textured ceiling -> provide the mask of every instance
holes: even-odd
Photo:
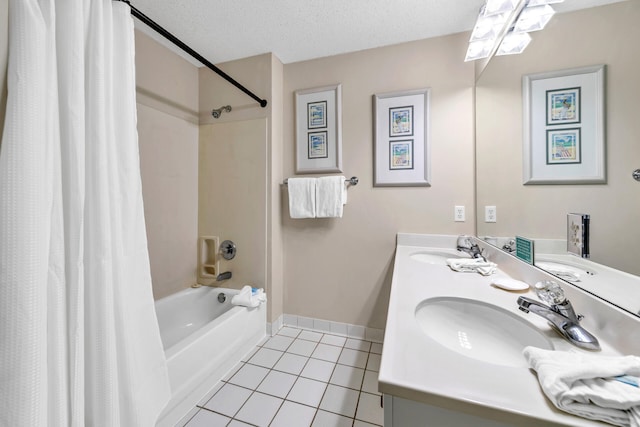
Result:
[[[219,63],[269,52],[273,52],[284,64],[289,63],[472,30],[482,0],[240,0],[131,0],[131,4],[213,63]],[[568,0],[553,7],[560,12],[616,2],[622,0]],[[147,27],[137,22],[138,28],[168,46],[169,44]]]

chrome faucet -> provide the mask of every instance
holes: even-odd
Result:
[[[486,262],[486,258],[483,256],[482,251],[477,244],[478,243],[472,242],[471,236],[462,235],[457,238],[457,250],[469,254],[473,258],[481,258]]]
[[[598,339],[578,324],[583,317],[576,314],[569,300],[565,298],[563,290],[556,282],[550,281],[543,281],[535,284],[535,290],[538,297],[549,305],[546,305],[538,301],[526,297],[520,296],[517,301],[520,310],[526,313],[532,312],[546,319],[553,328],[566,339],[573,344],[579,347],[590,350],[600,350]]]
[[[508,242],[503,245],[502,250],[509,253],[515,253],[516,251],[516,243],[515,239],[510,239]]]

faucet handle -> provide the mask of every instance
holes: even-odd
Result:
[[[457,247],[459,248],[463,248],[470,249],[473,245],[469,236],[465,235],[459,235],[457,239]]]
[[[552,306],[561,304],[565,302],[566,300],[563,289],[554,281],[548,280],[536,283],[534,287],[537,295],[542,301]]]

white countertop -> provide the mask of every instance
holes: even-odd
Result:
[[[545,397],[539,386],[535,372],[525,367],[509,367],[486,363],[447,349],[424,333],[415,318],[415,310],[419,303],[430,298],[446,296],[467,298],[494,304],[532,323],[549,339],[556,350],[578,349],[554,332],[543,318],[532,313],[526,314],[518,310],[516,299],[521,295],[535,298],[533,291],[509,292],[490,285],[492,277],[484,277],[478,274],[453,272],[448,266],[423,263],[410,258],[411,254],[433,248],[440,252],[447,250],[455,256],[456,236],[403,235],[398,238],[379,379],[379,390],[384,393],[516,425],[604,426],[608,424],[588,420],[559,411]],[[621,353],[611,346],[603,331],[586,326],[599,340],[602,347],[601,355],[616,355]],[[581,312],[581,306],[575,306],[577,312]],[[505,264],[512,261],[500,259]],[[624,322],[634,321],[624,318]]]

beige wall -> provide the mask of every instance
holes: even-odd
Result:
[[[158,298],[174,293],[196,282],[198,193],[198,128],[197,124],[198,92],[198,69],[142,33],[136,31],[136,66],[138,127],[145,214],[154,296]]]
[[[222,69],[270,103],[266,110],[209,70],[200,68],[201,177],[200,186],[200,234],[219,233],[238,241],[251,228],[254,245],[260,245],[265,235],[266,277],[264,281],[270,299],[269,321],[275,321],[283,312],[375,327],[384,326],[396,232],[469,233],[474,232],[473,158],[473,64],[464,64],[460,59],[466,48],[466,36],[458,35],[283,66],[274,55],[262,55],[218,65]],[[288,218],[286,188],[281,185],[283,179],[294,174],[293,104],[294,90],[336,83],[343,84],[343,153],[345,175],[358,175],[362,182],[350,191],[345,217],[339,220],[313,220],[293,221]],[[372,188],[372,141],[371,96],[376,93],[421,87],[432,87],[432,157],[447,161],[434,161],[432,167],[433,186],[429,188]],[[204,174],[233,174],[236,169],[237,152],[218,158],[210,153],[229,144],[243,151],[252,119],[266,118],[265,172],[254,168],[246,172],[245,181],[227,182],[225,189],[202,184],[216,180]],[[247,280],[229,283],[233,287],[241,286],[243,281],[261,285],[263,260],[253,251],[252,269],[229,264],[235,278]],[[220,199],[222,193],[232,212],[236,206],[253,206],[256,214],[248,218],[239,213],[222,220],[223,205],[206,201]],[[267,182],[264,223],[261,202],[244,186]],[[453,205],[466,205],[468,221],[464,223],[453,223]],[[210,110],[231,104],[233,111],[216,120],[210,116]],[[256,134],[253,148],[261,148]],[[249,150],[245,155],[261,153]]]
[[[511,236],[517,234],[531,237],[566,239],[566,214],[570,212],[591,214],[591,250],[592,260],[640,275],[636,252],[632,245],[640,239],[640,229],[637,225],[637,214],[640,210],[639,184],[631,178],[631,172],[640,166],[640,121],[637,117],[637,101],[640,97],[640,83],[637,72],[640,68],[640,27],[637,23],[640,18],[640,1],[626,1],[603,7],[556,15],[544,32],[534,35],[534,40],[522,55],[494,58],[484,72],[477,85],[477,127],[478,211],[482,213],[485,205],[497,205],[498,223],[492,224],[478,221],[478,233],[484,235]],[[604,185],[522,185],[522,75],[590,65],[606,64],[605,110],[606,130],[606,162],[608,183]]]
[[[256,102],[209,69],[201,68],[199,73],[200,89],[200,165],[201,171],[200,190],[200,232],[234,240],[239,247],[237,259],[221,265],[221,271],[227,268],[233,272],[233,280],[220,283],[220,286],[240,287],[246,283],[265,288],[269,299],[267,320],[274,321],[283,313],[283,241],[281,219],[280,184],[282,180],[282,165],[283,65],[273,54],[265,54],[217,65],[222,70],[260,97],[268,100],[267,108],[263,108]],[[211,110],[230,104],[232,111],[215,120],[211,115]]]
[[[271,70],[272,92],[269,101],[271,105],[270,135],[271,139],[269,144],[270,156],[268,179],[269,184],[268,193],[268,232],[267,236],[268,248],[267,254],[268,268],[268,280],[270,292],[269,315],[270,322],[274,320],[284,313],[284,240],[282,218],[282,193],[284,142],[283,137],[284,131],[283,127],[284,105],[283,91],[284,83],[284,66],[277,57],[271,54],[272,66]]]
[[[296,90],[341,83],[343,120],[343,169],[345,176],[358,176],[361,183],[350,189],[343,219],[290,220],[286,206],[283,214],[285,258],[285,313],[380,328],[384,328],[397,232],[453,234],[474,233],[474,146],[473,105],[474,65],[463,61],[469,34],[449,36],[286,65],[284,76],[284,176],[295,175],[294,144],[294,94]],[[431,87],[431,152],[432,186],[417,188],[373,188],[372,94],[416,88]],[[466,205],[467,222],[459,223],[453,221],[454,205]]]
[[[257,287],[265,287],[267,264],[266,252],[267,210],[267,186],[265,178],[267,170],[267,147],[265,143],[267,131],[267,120],[263,118],[238,122],[229,122],[212,125],[204,125],[200,127],[199,176],[200,201],[199,206],[199,234],[218,236],[221,240],[233,240],[237,247],[237,256],[232,260],[220,260],[220,272],[231,271],[233,276],[229,281],[219,282],[219,286],[238,289],[247,284]]]
[[[4,127],[4,122],[7,94],[6,78],[8,53],[8,0],[0,0],[0,141],[1,139],[1,134]]]
[[[269,101],[266,108],[262,108],[258,103],[214,72],[205,67],[199,68],[199,87],[200,93],[199,104],[200,124],[216,124],[234,121],[250,120],[257,118],[269,117],[272,110],[271,96],[272,92],[272,54],[264,54],[238,60],[215,65],[259,97]],[[219,119],[213,118],[211,114],[212,109],[217,109],[226,105],[232,105],[232,113],[223,113]]]

